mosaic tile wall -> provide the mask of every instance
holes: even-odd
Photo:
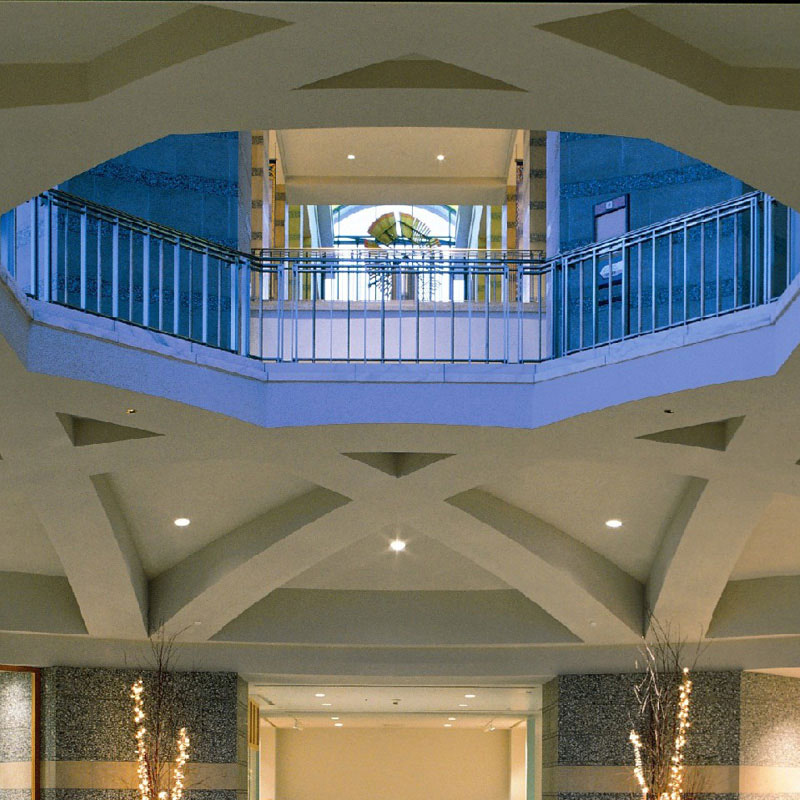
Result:
[[[62,190],[95,202],[235,248],[239,246],[239,134],[235,132],[167,136],[103,163],[60,184]]]
[[[30,673],[14,671],[0,671],[0,800],[30,800],[31,794],[30,788],[24,788],[19,785],[22,781],[30,786],[32,739],[31,723],[32,703],[32,682]]]
[[[760,673],[744,673],[742,677],[741,730],[742,800],[798,800],[800,796],[800,679]]]
[[[131,712],[130,687],[140,674],[144,675],[146,697],[148,673],[140,670],[96,669],[53,667],[42,671],[42,800],[134,800],[136,783],[130,780],[136,774],[132,764],[136,759]],[[242,682],[235,673],[177,672],[173,674],[176,700],[176,724],[186,725],[190,738],[190,770],[202,769],[203,779],[194,781],[188,771],[186,800],[243,800],[246,789],[246,737],[245,742],[245,772],[241,770],[241,730],[246,724],[246,685],[244,712],[241,707]]]
[[[631,230],[741,195],[750,190],[743,182],[706,164],[665,146],[648,140],[625,137],[572,133],[560,133],[560,239],[562,251],[594,242],[594,205],[625,194],[629,194],[630,226]]]
[[[635,711],[633,688],[636,677],[632,675],[565,675],[554,679],[543,688],[543,800],[622,800],[631,796],[625,789],[630,777],[633,754],[628,738]],[[740,718],[741,672],[708,672],[694,674],[691,735],[686,751],[686,763],[714,769],[713,782],[703,794],[704,800],[733,800],[739,796],[737,792],[714,790],[735,788],[737,784],[740,747]],[[592,791],[593,783],[604,791]]]

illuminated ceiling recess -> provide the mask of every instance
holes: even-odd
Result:
[[[287,201],[291,204],[346,204],[363,205],[388,204],[503,204],[516,134],[516,130],[463,128],[389,128],[336,128],[280,130],[277,137],[285,178]],[[446,153],[444,160],[437,157]]]

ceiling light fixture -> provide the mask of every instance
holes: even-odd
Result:
[[[190,519],[182,517],[174,519],[174,525],[177,527],[186,527],[190,525]]]
[[[606,526],[612,529],[616,529],[621,528],[623,524],[621,520],[617,519],[610,519],[605,522]]]
[[[452,724],[448,723],[445,723],[443,727],[448,728],[452,728]]]
[[[347,155],[347,159],[350,160],[355,160],[356,156],[352,153]]]
[[[326,703],[322,703],[323,708],[324,707],[328,707],[332,706],[332,703],[328,702],[324,702]]]
[[[442,161],[446,159],[445,158],[444,154],[438,154],[436,157],[438,161]]]
[[[473,699],[477,696],[474,694],[466,694],[463,696],[467,699]]]
[[[325,697],[325,693],[317,693],[316,692],[315,697],[319,698],[323,698]]]
[[[454,717],[448,717],[448,720],[450,721],[454,721],[457,719]]]
[[[464,708],[468,707],[468,704],[464,703],[460,703],[459,706],[460,707]]]
[[[334,727],[342,727],[343,725],[343,723],[341,722],[335,722],[334,725]]]
[[[406,542],[398,538],[391,541],[390,548],[395,552],[402,552],[406,547]]]
[[[341,718],[338,716],[331,716],[331,720],[337,721]]]

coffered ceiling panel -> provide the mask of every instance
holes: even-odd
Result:
[[[215,459],[206,461],[156,466],[116,472],[111,476],[111,485],[128,523],[145,572],[150,577],[157,575],[231,530],[273,507],[309,491],[313,484],[262,464],[235,460]],[[175,527],[174,520],[180,517],[191,519],[189,527]]]
[[[488,492],[542,519],[603,555],[639,581],[646,580],[666,525],[686,486],[686,479],[680,476],[665,474],[638,467],[587,461],[574,461],[568,465],[542,460],[534,467],[529,467],[506,484],[494,484],[485,488]],[[611,529],[604,524],[610,519],[620,519],[623,523],[621,528]]]

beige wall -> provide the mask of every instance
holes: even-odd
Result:
[[[276,729],[262,718],[260,722],[260,752],[259,775],[259,800],[275,800],[276,764]]]
[[[509,800],[527,800],[527,727],[524,723],[516,726],[509,731],[510,765],[510,777]]]
[[[440,800],[509,800],[510,749],[508,732],[413,729],[357,729],[345,730],[307,729],[301,732],[282,729],[277,733],[277,800]]]

